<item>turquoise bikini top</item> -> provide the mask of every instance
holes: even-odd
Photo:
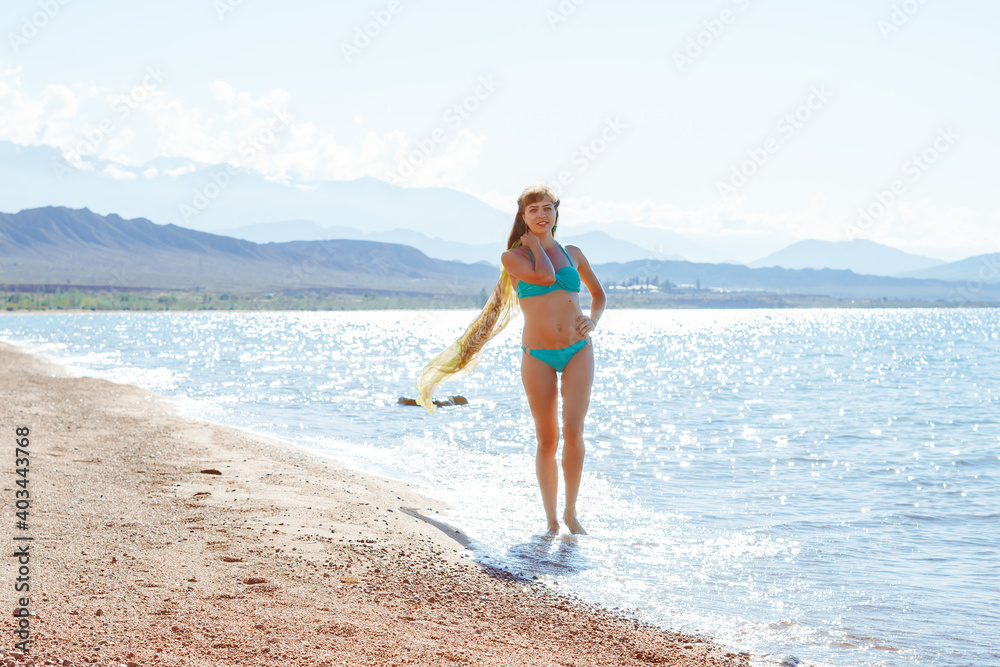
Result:
[[[572,260],[561,245],[556,242],[563,251],[570,264],[559,269],[555,274],[555,282],[551,285],[538,285],[519,280],[516,289],[517,298],[522,298],[536,296],[560,290],[576,292],[580,292],[581,279],[578,271],[573,265]],[[531,256],[531,250],[528,255]]]

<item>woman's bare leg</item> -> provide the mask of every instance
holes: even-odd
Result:
[[[557,417],[557,404],[558,396],[556,371],[543,362],[524,352],[521,370],[522,380],[535,424],[537,441],[536,460],[536,472],[546,515],[548,533],[553,535],[559,533],[559,524],[557,515],[558,467],[555,460],[559,437]]]
[[[584,422],[589,406],[591,390],[594,374],[593,344],[589,344],[581,350],[569,361],[562,374],[561,389],[563,401],[563,448],[562,465],[566,486],[566,504],[563,519],[572,534],[586,534],[576,515],[576,503],[579,490],[585,453],[585,446],[583,436]]]

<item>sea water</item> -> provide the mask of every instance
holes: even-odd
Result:
[[[474,312],[184,313],[27,314],[0,317],[0,338],[62,363],[78,373],[125,382],[178,398],[188,414],[281,437],[367,471],[414,483],[454,507],[448,520],[472,539],[471,557],[672,629],[707,635],[750,655],[760,664],[845,665],[1000,665],[1000,328],[996,311],[971,309],[901,310],[607,311],[593,340],[597,370],[586,426],[587,459],[578,510],[589,536],[547,539],[534,470],[534,429],[520,380],[520,320],[487,347],[478,369],[464,380],[442,385],[438,395],[462,394],[471,403],[435,411],[397,405],[401,396],[414,397],[414,380],[424,363],[464,330]]]

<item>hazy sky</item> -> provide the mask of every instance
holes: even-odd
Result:
[[[696,237],[728,237],[750,245],[788,238],[867,238],[947,260],[1000,249],[998,86],[1000,82],[1000,3],[983,0],[736,0],[663,2],[580,0],[488,3],[411,0],[352,2],[205,0],[141,3],[122,0],[9,0],[0,25],[0,141],[57,147],[77,166],[108,159],[107,178],[162,177],[164,156],[176,170],[197,163],[241,163],[287,183],[372,176],[408,187],[444,186],[468,192],[506,211],[526,185],[540,180],[556,185],[564,199],[564,223],[633,221],[665,227]]]

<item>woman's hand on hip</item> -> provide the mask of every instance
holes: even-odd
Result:
[[[582,315],[577,318],[576,327],[576,331],[581,338],[585,336],[596,329],[596,324],[587,316]]]

